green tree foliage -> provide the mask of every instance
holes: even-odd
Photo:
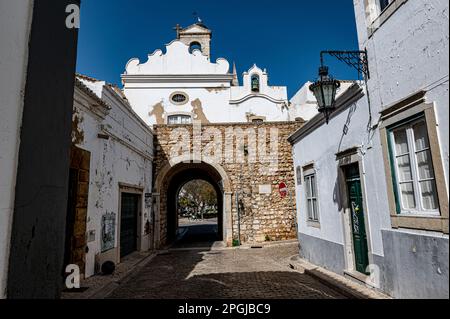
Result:
[[[204,214],[211,214],[211,212],[215,212],[217,215],[217,195],[215,190],[213,186],[209,183],[205,181],[201,180],[194,180],[184,185],[180,191],[178,198],[178,205],[180,214],[188,212],[192,215],[195,215],[203,217]]]

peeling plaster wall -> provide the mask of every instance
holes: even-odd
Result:
[[[134,86],[125,86],[124,92],[137,114],[149,125],[158,124],[156,116],[152,113],[156,105],[161,105],[163,109],[162,116],[165,125],[168,116],[175,114],[185,114],[194,115],[193,108],[191,102],[197,100],[201,101],[204,113],[209,122],[214,123],[238,123],[247,121],[247,114],[251,113],[258,116],[266,117],[267,121],[286,121],[290,119],[288,110],[283,109],[283,102],[287,102],[287,97],[277,104],[262,97],[255,96],[240,103],[230,104],[230,90],[235,89],[230,87],[230,83],[222,83],[208,84],[173,83],[168,87],[158,88],[157,86],[151,87],[142,84],[142,87]],[[176,92],[181,92],[186,93],[189,98],[189,103],[182,105],[176,105],[170,102],[170,96]],[[249,90],[248,94],[252,94]]]
[[[196,51],[189,53],[189,47],[180,41],[174,39],[167,47],[165,55],[161,50],[156,50],[144,64],[137,59],[133,59],[128,62],[125,74],[121,75],[124,86],[124,93],[135,111],[147,124],[166,124],[168,116],[176,114],[191,115],[196,119],[192,103],[197,100],[201,102],[204,115],[209,123],[232,123],[247,122],[247,114],[265,117],[267,121],[289,121],[289,111],[283,110],[283,106],[288,104],[286,87],[269,86],[267,72],[261,70],[255,65],[248,72],[244,73],[244,85],[236,87],[231,85],[234,75],[229,73],[230,65],[226,59],[219,59],[214,63],[210,62],[207,57]],[[254,73],[260,75],[261,89],[258,95],[251,91],[250,78]],[[186,103],[181,105],[172,103],[170,99],[171,95],[179,92],[185,93],[189,99]]]
[[[84,140],[76,145],[91,153],[91,161],[88,209],[87,232],[95,231],[95,240],[88,243],[89,251],[86,256],[86,277],[92,276],[95,271],[95,256],[101,253],[102,216],[108,213],[116,214],[115,231],[115,250],[113,254],[115,261],[119,262],[118,252],[117,248],[119,244],[120,232],[119,228],[120,208],[120,185],[125,185],[142,190],[141,204],[142,214],[140,223],[141,229],[137,232],[141,235],[139,251],[148,251],[152,246],[150,234],[145,234],[145,224],[147,220],[151,223],[152,213],[150,208],[146,208],[144,204],[144,193],[151,193],[152,183],[152,171],[153,137],[152,132],[124,102],[101,81],[96,84],[102,87],[102,98],[111,108],[103,119],[88,109],[92,104],[86,94],[75,95],[75,108],[83,119],[78,126],[78,130],[83,132]],[[109,139],[98,138],[98,134],[109,135]],[[85,107],[80,103],[86,98]],[[96,89],[95,83],[89,86]]]
[[[28,57],[28,43],[30,32],[33,0],[27,1],[0,1],[0,38],[3,42],[0,46],[0,160],[0,299],[6,297],[6,285],[12,218],[14,203],[18,154],[20,143],[20,131],[23,108],[23,95]]]

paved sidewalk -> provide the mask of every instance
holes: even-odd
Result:
[[[191,228],[180,241],[169,249],[153,253],[135,253],[118,265],[115,274],[111,276],[94,276],[82,282],[82,286],[89,288],[83,292],[62,294],[64,299],[110,298],[115,299],[345,299],[349,298],[360,299],[384,299],[389,297],[377,291],[305,261],[298,256],[298,244],[296,240],[281,242],[270,242],[259,244],[248,244],[235,248],[224,247],[222,243],[211,241],[210,237],[206,236],[207,241],[188,241],[197,238],[197,228]]]
[[[110,293],[123,281],[129,276],[140,269],[147,264],[156,256],[156,252],[148,252],[144,253],[136,252],[124,259],[123,262],[116,266],[116,270],[113,275],[106,276],[99,274],[81,281],[81,292],[71,291],[63,291],[61,298],[64,299],[99,299],[103,298]]]
[[[301,258],[297,254],[286,260],[290,267],[313,277],[326,285],[334,287],[350,298],[369,299],[393,299],[389,296],[384,294],[367,284],[360,283],[313,264]]]

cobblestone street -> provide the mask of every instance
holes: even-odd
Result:
[[[268,246],[261,248],[220,249],[210,247],[216,247],[217,243],[206,241],[200,246],[197,231],[205,232],[205,225],[189,228],[180,244],[166,253],[159,255],[139,272],[131,277],[111,294],[108,298],[153,299],[221,299],[236,298],[251,299],[255,298],[270,299],[320,299],[324,298],[337,299],[345,298],[338,292],[333,290],[309,276],[289,268],[289,258],[297,253],[298,249],[297,243]],[[192,248],[186,243],[191,241]],[[192,238],[198,240],[192,242]]]

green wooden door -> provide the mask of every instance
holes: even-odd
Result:
[[[362,190],[358,164],[348,166],[345,170],[347,186],[348,190],[350,210],[351,210],[352,230],[353,239],[356,270],[361,273],[368,274],[366,270],[369,264],[368,251],[367,238],[365,226]]]
[[[135,194],[122,193],[121,212],[120,242],[120,254],[121,258],[126,256],[137,250],[137,242],[138,212],[138,208],[140,196]]]

